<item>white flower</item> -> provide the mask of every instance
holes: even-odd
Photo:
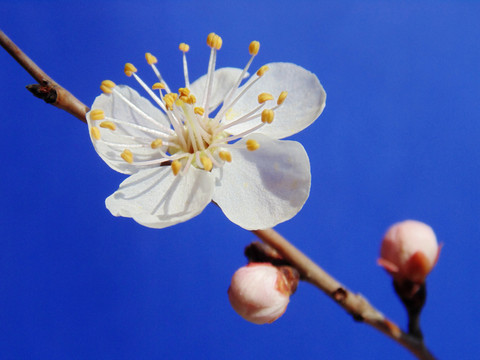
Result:
[[[187,220],[197,215],[213,200],[231,221],[246,229],[260,229],[272,227],[293,217],[302,207],[308,197],[311,180],[309,158],[299,142],[278,140],[296,133],[308,126],[321,114],[325,105],[326,94],[316,76],[303,68],[289,63],[273,63],[263,66],[241,86],[242,81],[248,77],[247,71],[260,46],[256,40],[248,46],[251,57],[244,69],[228,68],[215,69],[217,51],[221,48],[222,39],[212,32],[206,39],[211,51],[207,74],[190,84],[186,56],[190,46],[183,43],[178,46],[183,53],[185,86],[173,94],[155,65],[157,59],[148,52],[145,57],[160,81],[150,88],[136,75],[137,69],[131,64],[125,64],[125,74],[134,77],[149,94],[158,107],[127,86],[117,86],[109,79],[102,82],[101,88],[104,93],[96,98],[87,117],[91,138],[95,149],[105,162],[115,170],[130,175],[106,201],[106,205],[113,215],[131,217],[140,224],[154,228],[164,228]]]

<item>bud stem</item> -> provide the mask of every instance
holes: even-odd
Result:
[[[420,315],[426,300],[426,283],[419,284],[409,281],[405,281],[401,283],[393,281],[394,288],[396,293],[399,297],[407,311],[408,317],[408,333],[419,340],[423,342],[423,336],[420,325]]]

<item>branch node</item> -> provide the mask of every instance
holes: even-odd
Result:
[[[43,80],[42,85],[38,84],[27,85],[26,87],[34,96],[43,100],[47,103],[50,104],[54,104],[57,100],[57,96],[56,85],[52,86],[48,80]]]
[[[341,304],[344,303],[344,302],[348,295],[348,292],[342,287],[338,287],[331,295],[332,297],[336,302]]]

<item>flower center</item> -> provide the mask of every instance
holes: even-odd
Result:
[[[156,164],[165,165],[170,164],[173,174],[186,173],[191,166],[208,171],[232,161],[231,148],[245,147],[250,151],[256,151],[261,145],[255,140],[249,138],[243,146],[236,143],[240,139],[273,122],[275,110],[285,101],[288,92],[282,91],[278,96],[276,105],[270,108],[265,107],[275,99],[271,93],[259,93],[258,98],[258,105],[245,114],[235,117],[231,117],[231,109],[239,100],[268,70],[268,66],[262,66],[247,82],[241,89],[237,91],[261,45],[256,41],[252,41],[249,47],[250,59],[238,78],[222,100],[222,105],[215,116],[209,117],[216,104],[211,104],[215,73],[216,56],[222,45],[221,37],[211,32],[207,38],[207,44],[211,50],[204,91],[201,103],[197,102],[196,94],[191,93],[186,55],[190,47],[184,43],[180,44],[179,48],[183,54],[183,63],[185,82],[185,87],[178,89],[177,93],[172,92],[162,77],[156,66],[157,58],[151,54],[146,52],[146,59],[159,79],[150,89],[137,74],[137,69],[130,63],[126,63],[124,71],[127,76],[133,76],[163,111],[168,119],[170,126],[166,127],[151,117],[125,97],[111,80],[103,81],[100,88],[106,94],[115,93],[138,115],[146,119],[153,127],[148,127],[109,117],[100,109],[95,109],[90,112],[90,120],[103,120],[98,126],[91,126],[91,137],[96,141],[103,141],[113,147],[121,148],[123,144],[119,142],[108,142],[102,139],[101,131],[115,131],[118,124],[125,128],[131,128],[144,133],[145,137],[134,137],[138,144],[124,148],[120,155],[123,160],[130,164],[141,166],[150,166]],[[142,160],[140,153],[136,155],[136,149],[141,149],[147,146],[156,153],[150,154],[148,160]],[[231,134],[229,129],[240,124],[248,124],[247,129],[241,133]]]

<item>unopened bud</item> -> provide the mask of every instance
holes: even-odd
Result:
[[[440,250],[436,237],[431,227],[421,222],[412,220],[408,220],[393,225],[388,230],[384,236],[381,247],[380,258],[377,263],[386,269],[393,277],[396,282],[401,282],[407,280],[419,284],[424,283],[426,277],[436,264]]]
[[[247,321],[257,324],[262,324],[271,323],[279,318],[284,313],[289,302],[289,297],[296,289],[299,277],[295,270],[290,267],[276,267],[269,263],[251,263],[236,271],[232,278],[228,293],[230,302],[235,311]]]

